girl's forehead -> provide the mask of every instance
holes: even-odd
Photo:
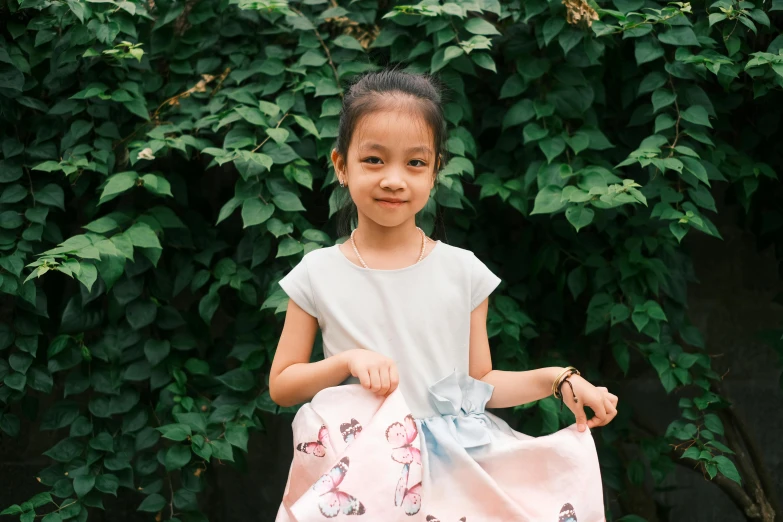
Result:
[[[423,147],[431,150],[433,142],[433,133],[427,121],[419,114],[411,110],[386,109],[372,112],[364,116],[358,121],[352,140],[361,150],[379,144],[388,149],[406,149]]]

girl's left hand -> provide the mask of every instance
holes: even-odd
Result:
[[[560,389],[564,401],[568,407],[575,415],[578,429],[581,432],[585,431],[585,426],[592,428],[607,425],[617,414],[618,397],[608,391],[607,387],[596,387],[577,374],[572,374],[568,379],[573,386],[573,394],[568,383],[563,383]],[[584,406],[590,407],[595,414],[591,419],[587,420]],[[575,394],[578,402],[573,401]]]

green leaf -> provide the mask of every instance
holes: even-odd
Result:
[[[538,192],[535,199],[534,208],[531,214],[544,214],[557,212],[563,208],[566,204],[561,200],[562,190],[560,187],[553,185],[548,185]]]
[[[185,366],[188,372],[194,375],[210,375],[210,369],[209,364],[205,361],[193,358],[191,358],[186,361]]]
[[[62,188],[58,185],[52,183],[35,192],[36,202],[46,205],[56,207],[64,211],[65,210],[64,203],[64,193]],[[1,197],[0,199],[0,203],[3,202]],[[4,192],[3,196],[5,196]]]
[[[165,438],[176,441],[183,441],[189,438],[192,434],[190,426],[180,423],[171,424],[163,425],[157,428],[156,429],[161,433],[163,438]]]
[[[170,343],[166,340],[162,340],[148,339],[144,346],[144,352],[148,361],[149,361],[152,366],[156,366],[168,356],[170,352]]]
[[[494,35],[498,35],[501,33],[492,24],[482,18],[476,17],[471,18],[465,23],[464,28],[469,32],[473,34],[488,36]]]
[[[705,108],[699,105],[695,105],[690,107],[681,113],[681,118],[686,121],[696,124],[706,126],[712,128],[712,125],[710,124],[708,114]]]
[[[284,128],[268,128],[264,130],[276,143],[281,144],[286,142],[290,134],[288,130]]]
[[[284,211],[289,211],[293,212],[304,211],[306,210],[297,196],[290,192],[283,192],[273,197],[274,205]]]
[[[93,489],[95,485],[95,476],[90,474],[90,475],[79,476],[74,479],[73,488],[79,498],[83,497]]]
[[[14,504],[10,506],[1,512],[0,511],[0,515],[13,515],[22,513],[23,511],[19,505]]]
[[[159,240],[156,234],[148,224],[143,222],[136,222],[133,226],[126,230],[124,234],[130,241],[133,246],[145,248],[161,249],[162,248]]]
[[[573,225],[577,232],[592,222],[595,213],[592,209],[581,206],[571,206],[566,211],[566,219]]]
[[[566,145],[565,141],[558,136],[541,139],[538,143],[539,147],[546,157],[548,163],[549,163],[565,151]]]
[[[630,355],[627,344],[621,343],[616,343],[612,345],[613,355],[618,365],[625,375],[628,371],[630,362]]]
[[[107,179],[107,183],[105,184],[98,204],[102,204],[115,198],[134,186],[138,179],[138,174],[134,171],[126,171],[115,174]]]
[[[219,381],[232,390],[242,392],[252,389],[255,385],[255,379],[252,373],[246,369],[236,368],[238,369],[231,370],[215,378]]]
[[[230,199],[225,203],[221,209],[217,220],[216,225],[229,217],[239,206],[243,204],[243,200],[235,197]]]
[[[138,330],[151,324],[155,319],[157,315],[157,308],[156,304],[149,300],[145,299],[139,299],[132,302],[126,309],[126,318],[131,327],[135,330]]]
[[[173,197],[170,185],[166,178],[152,174],[146,174],[141,178],[144,188],[157,195]]]
[[[523,130],[524,143],[527,144],[536,141],[540,140],[548,135],[548,130],[544,128],[536,122],[528,123]]]
[[[119,480],[115,475],[109,474],[104,474],[96,477],[95,485],[95,489],[103,493],[110,494],[116,497],[119,484]]]
[[[12,389],[17,391],[21,391],[24,389],[27,382],[27,377],[23,374],[15,372],[6,376],[3,381],[5,385]]]
[[[164,464],[167,471],[170,471],[180,469],[190,462],[192,455],[192,453],[189,445],[174,445],[167,450],[164,460]]]
[[[157,493],[153,493],[145,498],[142,502],[137,509],[137,511],[149,512],[152,513],[161,511],[166,504],[164,497]]]
[[[84,449],[84,444],[77,439],[71,438],[65,438],[44,453],[44,455],[49,457],[58,462],[69,462],[80,456]]]
[[[678,46],[690,46],[688,45],[701,46],[693,30],[687,26],[675,26],[667,31],[658,34],[658,39],[663,43]]]
[[[4,413],[0,418],[0,431],[1,431],[10,437],[18,437],[20,430],[21,423],[19,419],[16,415],[9,413]]]
[[[562,31],[566,24],[566,20],[562,17],[549,17],[543,26],[543,35],[545,44],[548,46],[553,39]]]
[[[655,125],[654,132],[657,134],[661,132],[670,128],[674,127],[676,123],[673,117],[668,114],[663,113],[657,116],[655,121]]]
[[[199,314],[206,324],[210,324],[213,316],[220,304],[220,298],[218,292],[216,291],[210,291],[203,297],[199,303]]]
[[[680,224],[676,222],[671,222],[669,226],[670,231],[675,237],[679,243],[687,233],[688,229]]]
[[[503,120],[503,130],[513,126],[521,124],[532,119],[535,115],[535,111],[533,101],[527,98],[525,98],[512,106],[506,113]]]
[[[715,413],[711,413],[704,416],[705,424],[706,428],[715,433],[722,435],[724,434],[724,429],[723,424],[719,417]]]
[[[242,205],[242,210],[243,228],[245,228],[261,224],[268,220],[274,213],[275,205],[263,203],[259,198],[247,198]]]
[[[280,242],[276,256],[276,258],[294,255],[298,254],[304,250],[304,246],[298,241],[292,238],[287,237]]]
[[[247,452],[247,444],[249,437],[247,428],[243,426],[234,425],[236,426],[229,426],[226,430],[226,439],[230,444],[239,448],[246,452]]]
[[[653,112],[657,112],[661,109],[666,107],[674,103],[676,96],[673,92],[667,89],[658,89],[653,92],[652,96]]]
[[[703,183],[709,187],[710,185],[707,171],[703,164],[697,159],[689,157],[680,157],[680,160],[684,166],[685,169],[692,174]]]
[[[472,61],[482,68],[489,70],[493,72],[497,73],[496,65],[490,54],[486,53],[472,53],[470,56]]]
[[[733,462],[726,457],[721,455],[722,456],[715,456],[713,460],[717,465],[718,471],[729,479],[741,485],[742,484],[742,480]]]
[[[635,46],[635,57],[638,66],[655,60],[665,55],[662,47],[658,42],[658,41],[650,37],[636,39]]]
[[[433,74],[447,65],[450,61],[463,55],[464,52],[462,48],[457,46],[449,46],[439,50],[434,53],[431,62],[430,72]]]
[[[365,50],[359,42],[354,38],[348,35],[344,34],[340,35],[333,40],[333,43],[338,46],[347,49],[354,50],[364,52]]]
[[[303,128],[313,135],[318,139],[320,139],[320,136],[314,124],[311,119],[305,116],[295,115],[293,116],[295,121]]]
[[[212,448],[212,455],[216,458],[220,460],[224,460],[233,461],[233,453],[232,448],[229,442],[223,439],[214,440],[209,443]]]
[[[711,26],[715,25],[714,24],[724,20],[727,18],[727,15],[722,13],[711,13],[708,18],[710,27]]]

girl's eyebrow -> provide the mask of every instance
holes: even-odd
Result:
[[[360,147],[362,149],[377,150],[384,151],[388,151],[388,148],[378,143],[369,142],[371,143],[362,143]],[[418,152],[431,155],[433,151],[428,147],[421,145],[407,149],[406,153]]]

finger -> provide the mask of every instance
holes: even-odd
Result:
[[[608,420],[607,418],[607,423],[613,419],[617,414],[617,410],[615,407],[608,398],[604,399]]]
[[[389,393],[393,392],[397,388],[399,384],[399,376],[396,364],[392,364],[390,367],[390,388]]]
[[[379,393],[385,396],[389,393],[390,381],[389,368],[385,367],[380,369],[379,373],[381,382]]]
[[[361,384],[364,388],[369,390],[371,386],[371,382],[369,372],[365,370],[358,372],[357,378],[358,377],[359,379]]]
[[[603,399],[603,395],[601,394],[598,401],[590,402],[592,403],[587,404],[593,411],[595,415],[588,421],[588,427],[592,428],[594,427],[601,426],[607,422],[607,415],[606,410]]]
[[[585,431],[587,424],[587,419],[582,402],[578,402],[574,403],[572,397],[568,402],[570,408],[575,415],[578,431],[582,432]]]
[[[619,397],[611,393],[607,393],[607,396],[608,398],[615,408],[616,408],[619,401]]]
[[[369,372],[370,374],[371,386],[370,390],[376,393],[381,389],[381,382],[380,373],[378,368],[372,368]]]

